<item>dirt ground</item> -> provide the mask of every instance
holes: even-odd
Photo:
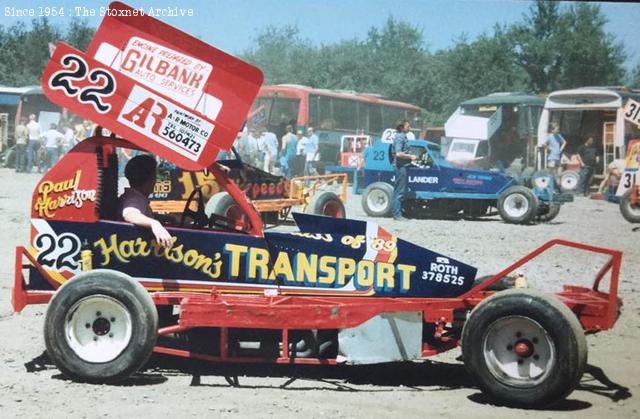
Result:
[[[549,224],[518,226],[505,224],[497,216],[475,221],[455,220],[415,220],[398,222],[388,219],[377,220],[383,227],[405,239],[478,267],[480,276],[494,273],[552,238],[563,238],[623,250],[620,293],[625,302],[623,312],[614,330],[588,336],[589,354],[588,368],[577,390],[564,402],[548,410],[521,410],[495,406],[488,402],[474,385],[458,360],[458,349],[425,363],[344,368],[296,368],[265,366],[238,367],[186,365],[155,356],[145,372],[120,385],[90,385],[69,382],[46,358],[42,333],[45,306],[29,306],[20,314],[13,314],[10,304],[15,246],[28,244],[28,213],[32,191],[38,175],[16,174],[8,169],[0,169],[0,337],[0,409],[2,417],[158,417],[170,415],[176,417],[263,417],[276,416],[284,418],[391,417],[415,418],[427,416],[489,418],[537,417],[624,418],[640,417],[640,364],[638,359],[640,344],[640,232],[622,218],[615,204],[580,197],[563,207],[558,218]],[[530,263],[521,269],[533,287],[549,291],[560,288],[563,283],[588,284],[602,262],[602,258],[570,251],[556,251],[537,263]],[[351,196],[347,208],[349,218],[365,219],[358,196]],[[237,386],[230,385],[236,376]]]

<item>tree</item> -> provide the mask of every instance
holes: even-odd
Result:
[[[50,57],[48,44],[63,40],[81,50],[85,50],[94,33],[95,29],[88,26],[87,22],[73,19],[65,32],[56,26],[51,25],[47,18],[33,20],[29,29],[21,22],[6,28],[0,26],[0,84],[19,86],[40,84],[41,75]]]
[[[625,71],[622,65],[627,58],[622,44],[616,41],[612,35],[605,33],[604,26],[607,22],[602,14],[598,5],[586,3],[577,3],[571,5],[568,11],[561,16],[560,26],[566,28],[558,33],[560,50],[562,54],[562,63],[561,72],[558,78],[558,85],[562,88],[593,85],[617,85],[622,83],[625,75]]]
[[[598,5],[580,2],[571,5],[562,11],[559,3],[539,0],[530,8],[530,14],[523,23],[513,26],[510,31],[518,61],[529,75],[531,88],[537,92],[546,92],[563,88],[573,88],[586,85],[602,85],[621,84],[625,74],[622,64],[626,58],[622,44],[616,42],[614,37],[603,30],[606,21]]]
[[[77,49],[82,51],[86,51],[89,44],[95,33],[95,28],[89,27],[87,20],[82,20],[75,18],[71,20],[67,30],[65,38],[65,42]]]
[[[554,89],[561,70],[562,56],[560,49],[560,44],[557,33],[561,29],[559,9],[559,3],[539,0],[530,9],[530,16],[526,17],[524,22],[513,26],[510,31],[510,36],[513,41],[513,49],[519,63],[527,73],[530,79],[530,85],[535,92],[547,92]]]
[[[428,116],[429,123],[441,125],[462,101],[494,92],[503,91],[517,91],[526,90],[528,78],[523,69],[519,66],[515,55],[510,48],[511,43],[504,29],[496,26],[492,36],[483,34],[475,41],[470,43],[465,38],[461,38],[453,48],[436,53],[428,60],[428,67],[431,75],[426,78],[431,85],[422,105],[429,111]]]

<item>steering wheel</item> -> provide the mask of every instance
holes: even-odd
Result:
[[[185,222],[188,217],[192,219],[193,223],[192,225],[198,228],[202,228],[208,224],[208,218],[205,212],[205,208],[202,191],[200,186],[196,186],[189,196],[187,200],[182,214],[180,220],[180,226],[183,227],[185,226]],[[191,204],[197,198],[197,210],[193,211],[191,208]]]

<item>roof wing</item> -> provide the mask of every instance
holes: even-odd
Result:
[[[86,54],[60,43],[43,74],[42,88],[51,101],[99,124],[140,147],[189,170],[197,170],[210,166],[215,160],[219,151],[230,149],[264,78],[260,70],[193,37],[119,2],[114,1],[92,40]]]

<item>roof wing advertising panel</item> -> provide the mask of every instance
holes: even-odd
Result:
[[[43,89],[51,101],[95,122],[137,145],[179,165],[184,169],[195,170],[209,166],[215,159],[220,149],[226,150],[231,147],[262,84],[263,76],[260,70],[193,37],[121,3],[114,2],[97,31],[86,53],[74,49],[64,44],[59,44],[43,75]]]

